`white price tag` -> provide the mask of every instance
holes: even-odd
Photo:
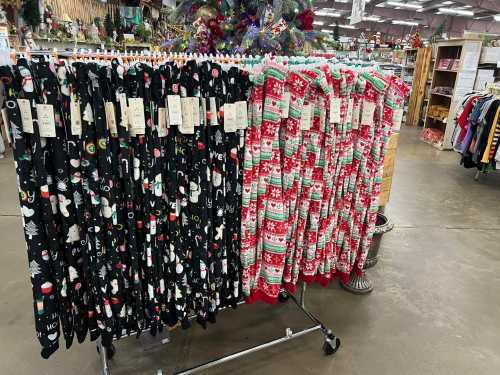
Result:
[[[182,125],[183,120],[182,115],[182,109],[181,100],[180,96],[176,95],[169,95],[167,96],[167,100],[169,115],[169,121],[170,125],[178,125],[178,126]]]
[[[301,118],[300,123],[300,129],[303,130],[309,130],[311,127],[311,122],[312,108],[311,104],[307,104],[303,106]]]
[[[162,107],[161,107],[159,108],[158,109],[158,122],[157,127],[158,137],[166,137],[167,135],[167,121],[168,113],[166,108]]]
[[[82,121],[81,114],[80,103],[75,95],[71,95],[70,104],[71,127],[71,134],[74,136],[81,136],[82,134]]]
[[[285,91],[283,97],[283,101],[282,118],[288,118],[289,116],[289,111],[291,98],[291,94],[289,91]]]
[[[48,104],[36,104],[37,112],[38,122],[40,137],[56,137],[55,120],[53,106]]]
[[[353,99],[349,99],[348,97],[347,109],[346,112],[345,123],[351,124],[352,127],[353,111]]]
[[[393,126],[392,130],[395,131],[399,131],[401,127],[403,116],[403,108],[399,108],[393,111]]]
[[[26,99],[17,99],[17,101],[19,108],[21,116],[22,123],[22,127],[24,132],[33,134],[34,133],[33,126],[33,121],[32,117],[30,101]]]
[[[193,107],[192,102],[193,104],[192,98],[188,97],[184,98],[180,98],[181,104],[181,114],[182,120],[179,129],[180,132],[184,134],[194,134],[195,130],[194,129],[194,118]]]
[[[192,106],[193,116],[194,126],[200,126],[201,121],[200,120],[200,106],[199,97],[193,97],[191,98],[192,102]]]
[[[246,129],[248,126],[248,109],[247,102],[245,101],[239,101],[235,103],[236,107],[236,125],[237,129]]]
[[[128,107],[126,94],[122,93],[118,95],[118,97],[120,105],[121,119],[120,127],[121,126],[125,128],[128,129],[128,122],[129,124],[128,115]]]
[[[341,98],[336,97],[332,97],[330,100],[330,123],[340,123],[341,121]]]
[[[357,129],[359,128],[360,116],[360,105],[362,105],[358,102],[355,106],[353,102],[352,119],[352,130]]]
[[[226,103],[223,108],[224,114],[224,130],[226,133],[230,132],[234,132],[237,130],[237,126],[236,109],[236,105],[233,103]]]
[[[7,109],[5,108],[4,107],[1,111],[4,129],[4,132],[6,136],[7,140],[7,141],[10,145],[12,142],[12,141],[10,133],[10,125],[8,117]]]
[[[105,112],[107,125],[110,132],[113,136],[116,136],[118,132],[117,127],[114,105],[112,102],[106,102],[105,105]]]
[[[145,123],[144,104],[142,98],[128,98],[128,104],[129,102],[128,111],[129,121],[131,133],[135,135],[140,134],[145,134]]]
[[[210,112],[210,125],[218,125],[218,114],[216,102],[216,98],[215,97],[211,97],[209,98]]]
[[[373,124],[373,120],[375,109],[375,103],[364,100],[363,103],[362,113],[361,120],[361,125],[371,125]]]

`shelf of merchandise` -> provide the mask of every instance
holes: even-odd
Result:
[[[418,49],[411,48],[413,49],[404,49],[404,55],[402,63],[402,68],[401,77],[404,82],[411,85],[416,68],[416,64]]]
[[[436,92],[432,92],[431,95],[436,95],[445,97],[450,98],[452,98],[452,95],[444,94]]]
[[[482,41],[478,39],[453,39],[446,41],[438,41],[434,47],[436,52],[430,88],[430,95],[425,114],[424,129],[437,129],[443,132],[442,140],[437,143],[432,145],[441,150],[448,150],[452,149],[452,140],[453,130],[455,125],[453,116],[446,116],[446,122],[441,120],[437,120],[429,114],[429,110],[432,106],[437,105],[448,108],[448,113],[454,113],[454,109],[459,103],[462,96],[473,89],[476,73],[481,52]],[[459,59],[458,69],[456,70],[438,68],[441,59]],[[452,95],[441,94],[431,92],[437,87],[452,87]]]

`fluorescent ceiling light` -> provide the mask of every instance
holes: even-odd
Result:
[[[338,28],[351,29],[356,29],[356,27],[352,25],[343,24],[338,26],[340,27]]]
[[[391,6],[405,8],[414,9],[418,9],[422,8],[422,5],[418,4],[404,3],[393,1],[387,1],[387,4]]]
[[[453,8],[438,8],[439,12],[446,14],[456,15],[465,16],[474,16],[474,12],[466,10],[457,9]]]
[[[314,21],[313,23],[314,25],[323,26],[324,24],[324,22],[320,21]]]
[[[464,8],[472,8],[472,5],[466,5],[464,6],[462,7]]]
[[[446,6],[446,5],[450,5],[454,3],[453,1],[443,1],[445,2],[441,3],[441,5]]]
[[[500,22],[500,14],[496,14],[498,15],[494,15],[493,17],[495,21]]]
[[[420,24],[417,22],[408,21],[400,20],[394,20],[393,19],[392,24],[401,25],[413,26],[417,26]]]
[[[324,8],[324,9],[317,11],[315,14],[319,16],[336,17],[341,17],[341,14],[333,9],[329,8]]]
[[[326,33],[331,33],[334,31],[327,29],[322,29],[321,32]]]
[[[379,17],[375,16],[366,16],[368,17],[363,17],[363,21],[372,21],[377,22],[381,19]]]

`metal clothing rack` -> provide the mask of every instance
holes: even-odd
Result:
[[[286,328],[285,335],[279,338],[226,355],[211,360],[186,369],[175,372],[174,375],[186,375],[193,374],[253,353],[300,337],[316,331],[321,331],[324,337],[324,341],[322,349],[325,355],[333,355],[339,348],[341,343],[339,338],[314,315],[305,308],[305,300],[306,284],[302,283],[299,300],[294,295],[282,290],[279,297],[280,302],[285,302],[290,298],[293,302],[306,317],[314,323],[313,325],[296,332],[293,332],[291,328]],[[116,353],[116,349],[113,344],[108,347],[104,347],[100,341],[97,345],[97,351],[99,355],[102,366],[102,375],[111,375],[109,362]],[[170,343],[170,339],[168,337],[161,340],[162,344]],[[160,369],[156,370],[156,375],[163,375],[163,371]]]

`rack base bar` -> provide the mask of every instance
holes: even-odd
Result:
[[[311,327],[295,333],[291,333],[287,328],[287,335],[283,337],[240,351],[234,353],[226,356],[221,357],[197,366],[179,372],[175,372],[174,375],[186,375],[193,374],[230,361],[255,352],[268,348],[305,335],[322,329],[321,325],[316,325]]]
[[[315,324],[311,327],[301,330],[295,333],[289,328],[286,329],[285,336],[265,343],[224,356],[215,359],[185,370],[181,370],[174,373],[176,375],[184,375],[193,374],[232,360],[288,341],[316,331],[321,331],[324,337],[324,341],[322,349],[325,355],[332,355],[339,349],[341,344],[340,339],[313,314],[305,307],[305,300],[306,284],[302,284],[299,299],[283,290],[280,292],[280,301],[284,302],[290,298],[303,314]],[[102,364],[103,375],[110,375],[109,361],[114,355],[116,351],[114,345],[107,347],[103,347],[101,343],[98,343],[97,348]],[[163,374],[162,370],[157,370],[156,374],[159,375]],[[171,341],[166,339],[165,343]]]

